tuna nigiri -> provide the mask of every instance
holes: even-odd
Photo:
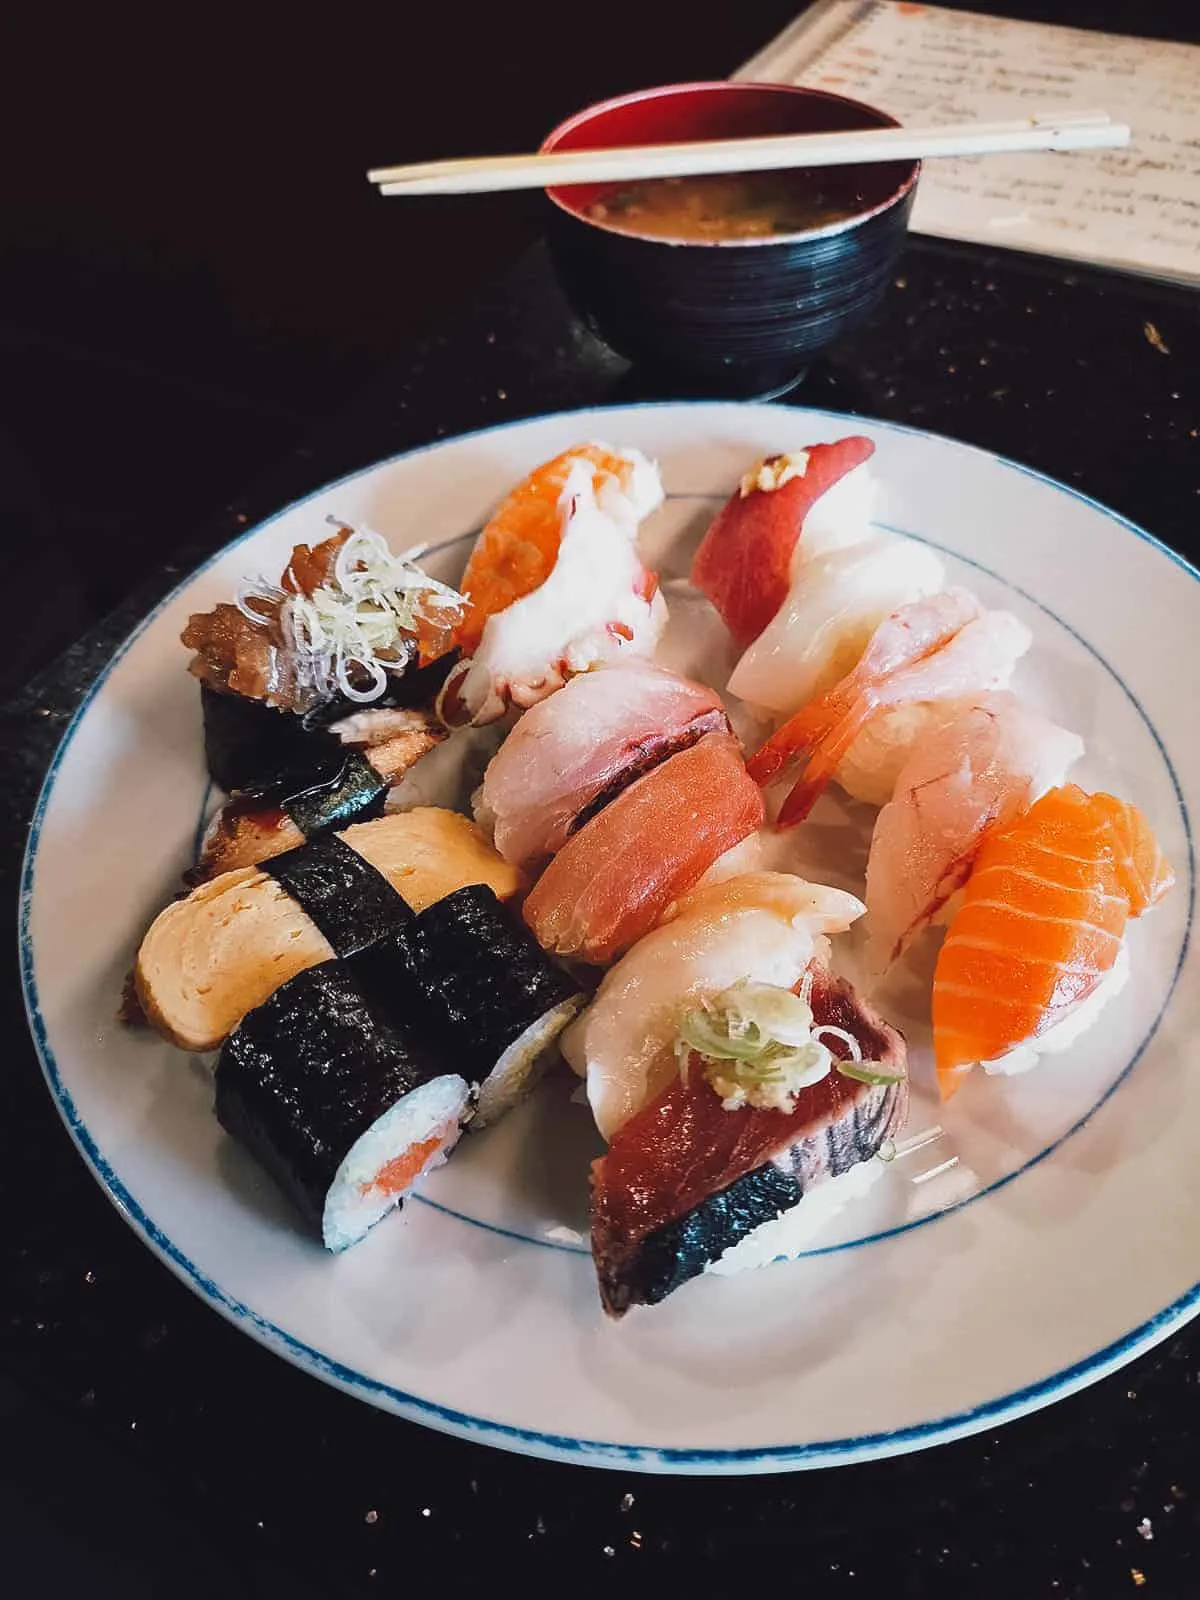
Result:
[[[653,481],[635,499],[611,477],[603,476],[598,489],[592,464],[577,459],[568,471],[557,507],[558,533],[549,568],[538,583],[487,615],[474,654],[451,670],[438,701],[439,711],[449,725],[497,720],[510,706],[529,707],[561,687],[570,676],[625,656],[652,655],[668,616],[656,576],[641,563],[636,544],[638,519],[661,500],[661,487],[651,463],[643,464]]]
[[[740,659],[729,680],[729,691],[754,706],[779,714],[788,714],[830,688],[855,666],[879,624],[900,606],[937,592],[944,586],[945,570],[939,557],[925,545],[890,534],[873,534],[870,538],[827,552],[797,566],[786,598],[764,631]]]
[[[476,820],[493,832],[497,850],[506,860],[526,868],[538,867],[565,844],[569,836],[637,777],[711,732],[727,729],[727,717],[715,692],[649,663],[633,659],[577,676],[558,692],[525,712],[488,766],[475,802]]]
[[[953,700],[1006,683],[1018,658],[1028,649],[1032,637],[1026,626],[1008,612],[995,611],[976,616],[918,659],[865,681],[849,699],[849,706],[835,705],[836,721],[816,707],[794,719],[768,743],[772,751],[786,750],[792,739],[799,753],[808,752],[804,773],[779,810],[778,825],[786,828],[804,819],[838,770],[841,762],[873,717],[884,710],[904,705]],[[769,771],[766,746],[753,761],[752,770],[761,777]]]
[[[961,710],[952,722],[919,738],[899,775],[894,796],[880,813],[873,832],[866,879],[870,964],[874,971],[884,971],[941,910],[965,882],[974,859],[989,831],[1011,824],[1045,789],[1062,782],[1069,765],[1083,754],[1082,741],[1004,691],[986,695]]]
[[[903,1039],[822,963],[813,960],[806,975],[804,997],[755,985],[715,997],[715,1003],[758,1007],[765,1018],[771,1008],[808,1031],[808,1044],[796,1048],[797,1032],[773,1046],[776,1063],[794,1061],[801,1067],[794,1090],[783,1096],[776,1085],[768,1103],[728,1096],[725,1073],[749,1072],[750,1065],[691,1051],[661,1092],[623,1124],[592,1171],[592,1247],[603,1305],[616,1318],[636,1304],[654,1304],[707,1269],[727,1273],[796,1253],[813,1231],[882,1169],[870,1159],[903,1124],[907,1111],[906,1053]],[[751,1096],[762,1075],[750,1072]]]
[[[874,453],[874,444],[864,437],[851,437],[832,443],[816,444],[800,452],[767,457],[744,475],[738,488],[707,531],[694,559],[690,580],[714,604],[739,646],[745,648],[762,632],[787,597],[794,556],[808,515],[817,500]]]
[[[746,773],[738,743],[726,733],[711,733],[634,782],[571,837],[546,870],[525,902],[524,917],[544,948],[553,953],[594,963],[606,963],[648,931],[673,901],[690,889],[719,856],[760,826],[765,816],[760,792]]]
[[[990,1071],[1010,1072],[1031,1067],[1039,1054],[1077,1038],[1080,1020],[1090,1021],[1108,975],[1121,976],[1125,923],[1157,903],[1175,880],[1143,815],[1134,806],[1103,793],[1090,796],[1075,784],[1050,790],[1010,827],[990,834],[980,851],[939,956],[933,988],[934,1058],[943,1095],[949,1096],[972,1065],[980,1062]]]
[[[605,976],[591,1005],[563,1036],[563,1053],[571,1067],[586,1080],[589,1100],[599,1131],[610,1140],[624,1123],[662,1091],[678,1070],[673,1045],[680,1009],[747,978],[788,990],[798,983],[814,955],[825,958],[828,934],[845,931],[864,910],[861,902],[845,892],[779,873],[749,873],[698,889],[683,899],[670,919],[641,939]]]

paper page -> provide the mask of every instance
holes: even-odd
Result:
[[[1134,129],[1127,149],[938,159],[925,165],[911,225],[924,233],[1084,259],[1183,280],[1200,279],[1200,47],[982,16],[898,0],[822,0],[735,75],[739,78],[796,82],[868,101],[906,124],[1000,120],[1063,107],[1106,112]]]

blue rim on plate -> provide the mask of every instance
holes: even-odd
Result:
[[[174,1274],[225,1318],[294,1365],[355,1396],[384,1406],[399,1416],[473,1442],[570,1463],[675,1473],[768,1472],[865,1460],[899,1454],[950,1441],[1031,1412],[1079,1390],[1156,1346],[1200,1309],[1200,1282],[1120,1338],[1047,1378],[972,1408],[902,1429],[792,1445],[730,1449],[661,1448],[584,1439],[526,1429],[449,1408],[398,1389],[334,1361],[231,1296],[177,1248],[130,1193],[99,1150],[64,1083],[47,1035],[37,990],[30,922],[36,861],[42,826],[59,768],[82,719],[118,663],[153,622],[203,571],[283,516],[364,473],[438,450],[453,441],[438,440],[345,474],[265,518],[211,555],[165,595],[126,637],[84,695],[64,731],[38,794],[22,864],[19,896],[18,945],[22,990],[31,1034],[54,1104],[95,1178],[122,1217]],[[1173,763],[1144,708],[1112,667],[1086,639],[1031,594],[1007,584],[1073,634],[1121,684],[1158,745],[1174,788],[1187,840],[1189,902],[1180,953],[1166,998],[1144,1041],[1100,1100],[1063,1135],[1021,1168],[938,1216],[957,1210],[1021,1176],[1078,1132],[1128,1075],[1154,1035],[1171,1000],[1189,948],[1195,905],[1195,855],[1188,811]],[[1152,547],[1198,582],[1200,571],[1152,534],[1089,496],[1036,470],[970,444],[906,425],[860,415],[796,407],[796,415],[844,416],[879,430],[952,444],[1081,502]],[[477,439],[535,424],[601,412],[728,408],[730,402],[673,401],[607,408],[593,407],[521,419],[456,436],[457,440]],[[917,1225],[911,1223],[854,1243],[875,1244]],[[981,563],[950,553],[1005,583]]]

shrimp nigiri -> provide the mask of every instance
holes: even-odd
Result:
[[[1069,765],[1083,754],[1083,741],[1005,692],[984,695],[960,710],[954,720],[918,739],[901,771],[893,798],[881,811],[875,825],[867,867],[866,898],[870,936],[867,960],[874,971],[884,971],[939,913],[967,879],[973,861],[988,833],[1015,820],[1045,789],[1062,782]]]
[[[858,679],[832,691],[826,699],[802,710],[754,756],[749,768],[759,782],[769,781],[788,758],[808,752],[804,773],[779,810],[778,825],[784,828],[804,819],[865,727],[880,711],[902,705],[953,700],[1006,683],[1016,660],[1028,649],[1032,638],[1027,627],[1008,612],[983,612],[962,623],[962,605],[955,615],[954,591],[923,604],[934,622],[927,633],[913,629],[914,649],[926,642],[929,647],[897,667],[885,658],[882,672],[870,671],[869,650]],[[949,615],[940,630],[935,616],[944,605]]]
[[[1165,895],[1175,880],[1146,820],[1134,806],[1104,793],[1090,795],[1074,784],[1050,790],[1010,827],[990,834],[980,850],[938,959],[933,988],[934,1059],[943,1095],[948,1097],[975,1063],[990,1071],[1011,1072],[1031,1067],[1040,1052],[1066,1045],[1092,1016],[1107,976],[1120,977],[1127,920],[1142,914]]]

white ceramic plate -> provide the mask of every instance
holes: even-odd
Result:
[[[1189,939],[1195,891],[1189,812],[1200,804],[1200,742],[1194,737],[1200,576],[1141,531],[1080,495],[978,450],[890,425],[780,407],[718,404],[645,407],[552,417],[495,429],[397,458],[334,485],[252,530],[173,593],[119,650],[71,724],[47,778],[31,832],[21,903],[21,959],[30,1021],[53,1097],[98,1180],[132,1226],[187,1284],[239,1327],[302,1368],[382,1408],[475,1441],[567,1461],[669,1472],[750,1473],[884,1456],[943,1441],[1027,1412],[1098,1378],[1160,1340],[1200,1307],[1200,987]],[[680,574],[711,511],[756,456],[862,430],[877,441],[878,522],[943,550],[952,577],[1027,620],[1036,638],[1016,685],[1088,741],[1077,779],[1131,797],[1146,811],[1180,877],[1174,894],[1130,933],[1134,978],[1079,1047],[1023,1079],[971,1081],[941,1117],[947,1133],[928,1151],[896,1164],[802,1259],[731,1279],[703,1277],[656,1309],[605,1322],[586,1249],[585,1166],[598,1144],[564,1074],[492,1132],[468,1140],[417,1201],[337,1259],[304,1238],[268,1181],[219,1130],[201,1065],[113,1019],[138,938],[188,865],[205,796],[198,697],[177,638],[188,613],[228,596],[246,571],[279,569],[291,545],[323,536],[326,513],[370,522],[399,545],[468,534],[528,468],[584,437],[635,445],[659,459],[671,500],[646,528],[645,549],[667,578]],[[796,834],[796,864],[850,886],[862,880],[862,823],[826,798],[820,816]],[[678,600],[670,653],[719,676],[727,667],[698,606]],[[927,997],[912,969],[891,1002],[923,1069]],[[924,1183],[911,1181],[955,1154],[958,1165]],[[440,569],[455,576],[466,549],[460,541]],[[919,1101],[912,1128],[936,1114]]]

